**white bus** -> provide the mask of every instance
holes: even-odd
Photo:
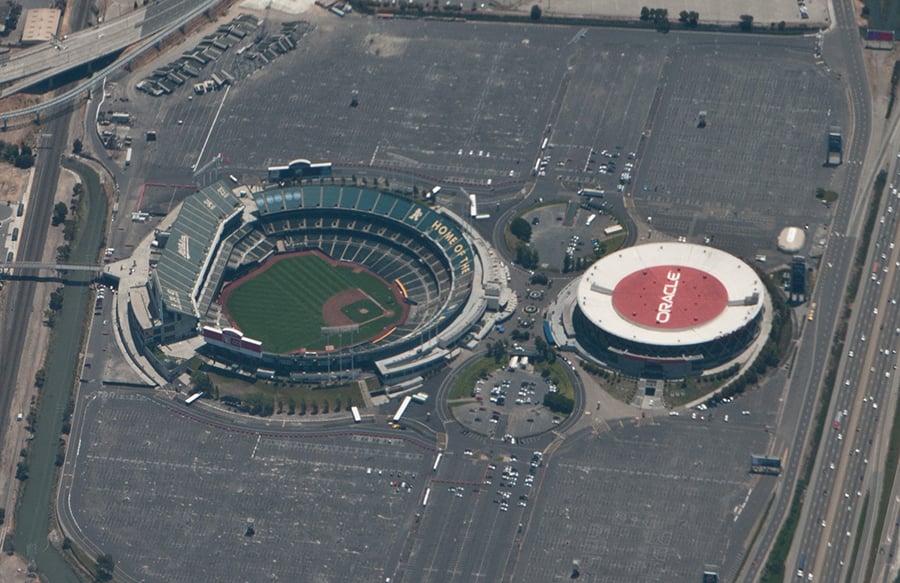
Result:
[[[428,400],[429,396],[427,393],[419,392],[411,395],[412,400],[417,403],[422,404]]]
[[[622,232],[625,229],[620,225],[614,225],[604,229],[604,235],[608,235],[607,236]]]
[[[597,217],[597,213],[592,213],[587,219],[585,225],[589,227],[594,221]]]
[[[359,412],[358,407],[354,406],[351,407],[351,412],[353,417],[354,423],[360,423],[361,421],[361,417]]]
[[[509,361],[508,366],[508,370],[512,371],[517,369],[519,364],[519,357],[517,356],[512,356]]]
[[[436,457],[435,461],[433,465],[433,472],[437,471],[443,455],[442,453],[438,453]]]
[[[184,402],[186,405],[190,405],[195,402],[203,396],[203,392],[198,392],[186,398]]]
[[[401,404],[395,413],[392,418],[392,423],[399,423],[412,400],[412,396],[405,396]]]
[[[430,487],[426,489],[422,503],[422,507],[426,506],[431,493],[431,489]]]

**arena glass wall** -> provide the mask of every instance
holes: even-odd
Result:
[[[667,379],[700,376],[711,369],[726,364],[741,354],[759,334],[764,310],[760,310],[756,317],[737,330],[708,342],[691,345],[659,345],[643,343],[621,338],[598,327],[586,317],[576,302],[572,322],[578,342],[591,356],[608,366],[628,375],[644,378]]]

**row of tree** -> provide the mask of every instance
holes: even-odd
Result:
[[[0,160],[7,163],[22,169],[31,168],[34,164],[34,156],[31,148],[23,143],[18,144],[5,142],[0,139]]]

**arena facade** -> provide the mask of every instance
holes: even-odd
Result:
[[[575,284],[575,299],[571,304],[571,326],[579,348],[586,357],[625,374],[645,378],[660,379],[699,376],[730,363],[746,351],[761,332],[766,302],[765,286],[754,269],[742,260],[718,249],[689,243],[673,242],[640,245],[621,250],[599,260],[588,269]]]
[[[130,295],[129,314],[133,335],[139,347],[150,347],[200,335],[205,340],[202,351],[220,361],[232,362],[245,369],[298,378],[354,376],[365,370],[376,372],[386,382],[407,378],[442,365],[451,357],[453,348],[478,324],[487,310],[502,311],[511,295],[504,276],[495,269],[487,243],[450,211],[437,206],[428,206],[396,194],[360,187],[320,183],[275,187],[250,193],[246,187],[234,188],[222,181],[204,188],[187,198],[168,231],[157,233],[153,246],[159,250],[145,292]],[[265,345],[245,336],[228,321],[217,298],[224,285],[258,269],[275,255],[315,250],[335,260],[358,266],[401,288],[409,306],[407,318],[384,336],[347,342],[353,330],[322,330],[344,338],[333,350],[281,354],[267,351]]]

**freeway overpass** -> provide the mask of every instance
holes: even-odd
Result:
[[[121,17],[82,31],[8,55],[0,60],[0,97],[6,97],[60,74],[126,48],[145,39],[170,33],[190,19],[215,5],[219,0],[205,0],[196,4],[190,0],[159,0],[146,7],[139,8]]]

